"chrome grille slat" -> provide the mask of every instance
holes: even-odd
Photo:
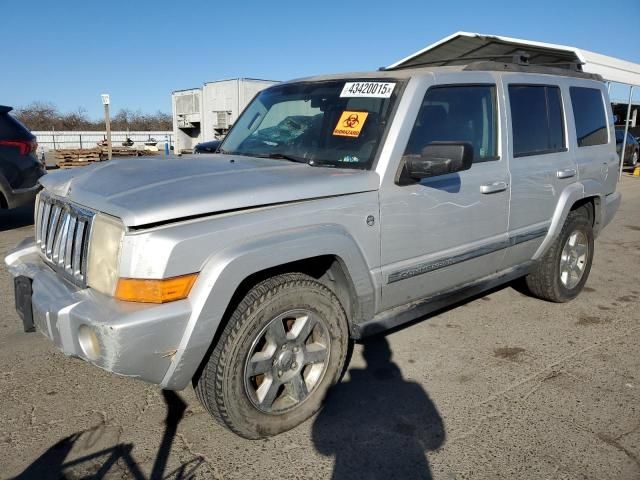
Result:
[[[85,287],[87,246],[89,239],[89,234],[94,213],[45,195],[43,191],[40,195],[36,211],[36,242],[46,262],[66,278],[81,287]]]
[[[72,265],[73,275],[78,278],[82,281],[84,281],[84,271],[82,267],[82,258],[83,250],[82,252],[83,239],[86,223],[84,222],[79,222],[76,229],[75,238],[74,242],[75,246],[73,254]]]
[[[77,220],[77,218],[71,215],[68,227],[68,231],[66,237],[66,241],[64,257],[63,267],[68,273],[72,273],[71,262],[72,264],[72,258],[73,244],[75,236],[75,231]]]
[[[59,265],[62,265],[64,260],[64,250],[66,243],[66,237],[68,233],[68,229],[70,217],[70,213],[64,210],[60,222],[54,245],[53,256],[52,254],[53,261]]]
[[[52,211],[50,215],[50,219],[46,235],[47,235],[46,248],[45,254],[47,258],[51,259],[55,238],[56,233],[58,229],[58,225],[61,209],[58,205],[52,205]]]
[[[36,237],[37,245],[40,246],[41,232],[41,227],[44,207],[45,205],[43,201],[38,201],[36,212],[35,224],[36,232]]]
[[[43,217],[42,221],[41,230],[40,247],[42,252],[44,253],[46,248],[46,233],[48,226],[51,210],[52,204],[45,204],[45,206],[43,209]]]

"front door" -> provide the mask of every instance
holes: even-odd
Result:
[[[425,93],[404,155],[419,155],[423,148],[431,142],[444,141],[470,142],[474,149],[474,162],[470,170],[433,177],[406,184],[399,181],[380,190],[381,212],[382,310],[446,291],[498,271],[502,265],[506,245],[509,192],[509,176],[505,159],[499,157],[498,138],[498,119],[496,86],[492,83],[462,84],[430,87]]]

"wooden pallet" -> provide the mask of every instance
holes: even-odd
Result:
[[[119,157],[124,156],[141,156],[146,153],[143,151],[128,147],[112,147],[112,156],[117,156]],[[105,147],[101,147],[101,154],[106,157],[108,154],[108,149]]]
[[[87,161],[71,161],[67,160],[65,161],[59,161],[57,164],[58,167],[62,169],[69,168],[73,168],[87,166],[96,163],[98,163],[102,160]]]
[[[101,150],[97,147],[92,149],[56,149],[54,154],[57,165],[61,168],[67,168],[86,165],[90,163],[98,162],[104,159]]]

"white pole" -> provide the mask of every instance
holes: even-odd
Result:
[[[632,98],[634,86],[632,85],[630,86],[629,95],[625,127],[622,148],[621,152],[619,176],[619,182],[621,178],[624,161],[628,130],[629,129],[631,106]]]

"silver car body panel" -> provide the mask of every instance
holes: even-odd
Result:
[[[197,156],[175,159],[148,159],[136,161],[116,160],[104,164],[47,175],[42,181],[44,188],[66,198],[70,201],[119,218],[129,227],[147,226],[168,221],[265,205],[341,195],[376,190],[380,184],[375,172],[349,169],[321,168],[287,161],[224,155]]]
[[[33,279],[33,303],[39,327],[66,354],[78,356],[117,374],[132,376],[172,389],[186,388],[209,349],[238,287],[252,274],[292,262],[320,256],[334,256],[344,268],[355,297],[350,317],[352,334],[375,330],[374,324],[394,325],[446,303],[447,293],[464,288],[481,288],[523,273],[554,242],[572,205],[587,197],[595,199],[596,232],[610,222],[621,200],[615,189],[615,140],[590,150],[577,148],[568,86],[583,84],[606,91],[600,82],[553,76],[503,72],[461,71],[463,67],[440,67],[360,74],[316,77],[306,81],[346,78],[397,78],[408,79],[371,171],[316,167],[284,161],[224,155],[187,157],[177,160],[146,160],[120,161],[47,175],[41,182],[47,192],[65,201],[121,218],[127,229],[122,242],[119,269],[120,277],[156,279],[200,272],[188,299],[157,306],[122,302],[66,282],[45,263],[33,243],[22,244],[5,259],[13,276],[25,275]],[[400,186],[395,182],[402,158],[425,91],[436,84],[496,84],[498,117],[498,159],[474,164],[470,170]],[[512,159],[508,96],[504,87],[510,82],[557,84],[562,89],[568,151],[545,156]],[[77,330],[82,323],[96,328],[104,351],[98,360],[87,359],[77,341]],[[487,195],[483,185],[504,182],[505,189]],[[577,174],[559,178],[557,171],[575,169]]]

